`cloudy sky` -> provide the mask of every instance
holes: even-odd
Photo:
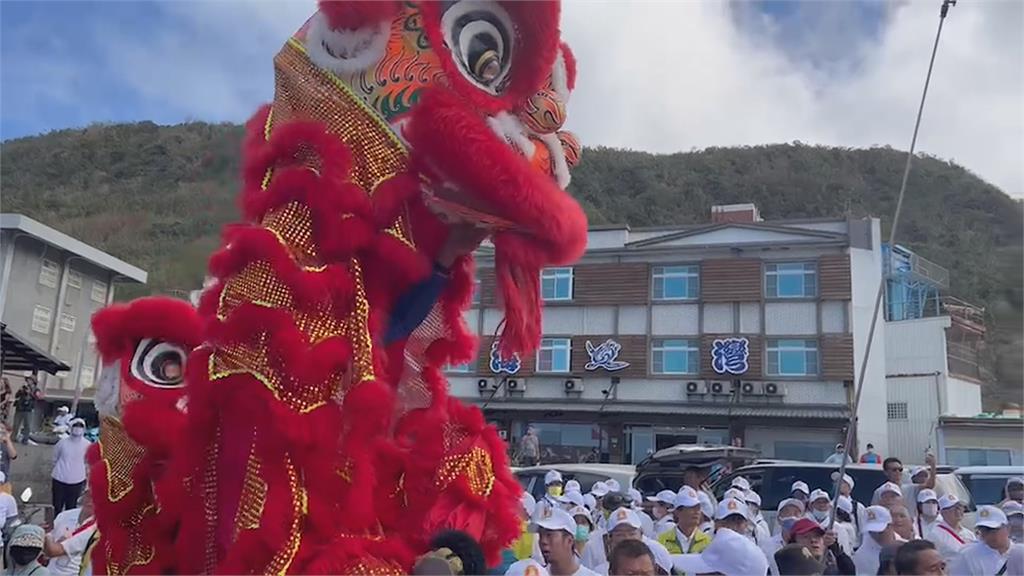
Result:
[[[587,143],[669,153],[705,147],[795,141],[854,147],[876,145],[907,149],[938,19],[939,0],[891,3],[817,0],[808,2],[696,1],[620,2],[589,0],[565,3],[562,31],[579,59],[579,81],[570,110],[570,127]],[[148,120],[168,124],[188,120],[241,121],[272,94],[271,57],[314,8],[314,0],[260,1],[69,2],[4,0],[0,2],[0,137],[7,139],[96,122]],[[1017,0],[961,0],[946,21],[917,149],[961,164],[1015,196],[1024,196],[1024,3]]]

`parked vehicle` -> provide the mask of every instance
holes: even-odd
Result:
[[[1005,496],[1004,490],[1009,477],[1024,477],[1024,466],[970,466],[957,468],[955,473],[960,479],[970,492],[973,500],[978,505],[989,505],[1001,503]]]
[[[525,491],[529,492],[537,499],[542,498],[546,491],[544,480],[545,474],[552,469],[557,470],[562,474],[564,482],[573,479],[579,482],[584,493],[588,492],[595,482],[614,479],[619,483],[623,490],[630,488],[636,475],[636,468],[631,465],[603,464],[570,464],[554,464],[512,469],[513,473],[517,478]]]
[[[639,463],[636,468],[638,473],[633,485],[645,495],[652,495],[662,490],[678,491],[683,481],[683,470],[693,466],[705,466],[711,468],[709,479],[710,485],[729,469],[740,467],[756,460],[760,452],[754,449],[729,446],[690,445],[682,444],[660,450]]]

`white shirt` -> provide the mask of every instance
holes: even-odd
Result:
[[[774,556],[775,552],[776,552],[783,547],[781,531],[765,541],[759,543],[759,546],[766,557],[768,561],[770,571],[773,576],[779,576],[778,568]]]
[[[86,465],[85,461],[86,453],[91,445],[89,441],[83,437],[69,436],[58,441],[54,449],[54,467],[52,473],[52,478],[65,484],[77,484],[86,481]]]
[[[634,509],[641,521],[641,530],[644,535],[650,537],[654,534],[654,522],[652,518],[642,510]]]
[[[667,514],[667,515],[656,521],[653,528],[654,534],[648,536],[652,538],[656,538],[659,535],[667,531],[675,529],[675,523],[671,514]]]
[[[52,559],[48,565],[51,576],[78,576],[83,554],[96,527],[94,522],[90,527],[75,533],[80,524],[81,508],[76,508],[71,510],[61,512],[54,520],[54,527],[50,534],[51,538],[62,545],[66,554]],[[91,518],[85,520],[91,522]]]
[[[964,547],[949,565],[949,574],[955,576],[994,576],[1006,562],[1009,554],[1009,547],[1004,555],[986,545],[984,542],[974,542]]]
[[[759,511],[754,522],[754,532],[755,540],[758,545],[771,539],[771,534],[767,523],[762,514]]]
[[[600,576],[598,573],[585,567],[581,562],[577,571],[572,574],[572,576]]]
[[[852,557],[855,548],[856,536],[856,529],[852,522],[842,522],[836,521],[833,526],[837,536],[837,541],[844,553]]]
[[[60,414],[55,417],[54,422],[54,427],[63,426],[68,428],[71,418],[71,414]]]
[[[582,564],[588,568],[595,569],[607,560],[604,544],[604,538],[605,532],[602,528],[591,533],[586,545],[585,545],[581,559]]]
[[[973,532],[969,529],[962,526],[957,530],[953,528],[943,520],[936,523],[927,537],[930,540],[935,544],[937,550],[943,557],[947,563],[951,562],[955,558],[962,548],[969,544],[974,543],[977,539]],[[963,542],[963,544],[946,530],[951,530],[957,534]]]
[[[879,555],[881,551],[881,547],[874,538],[869,535],[865,535],[861,546],[852,557],[857,571],[857,575],[864,576],[873,576],[877,574],[880,562]]]

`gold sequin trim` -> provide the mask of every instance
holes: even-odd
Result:
[[[108,484],[107,497],[111,502],[118,502],[134,489],[133,471],[142,460],[146,451],[137,443],[129,437],[122,424],[115,418],[106,416],[100,419],[101,439],[99,443],[100,457],[104,464]]]
[[[235,528],[236,537],[241,530],[251,530],[259,527],[264,508],[268,487],[266,482],[262,477],[261,462],[255,454],[255,443],[247,461],[246,472],[243,481],[242,491],[239,498],[239,507],[236,515]]]
[[[299,265],[305,267],[318,267],[322,265],[316,244],[313,238],[312,225],[312,218],[310,210],[307,205],[297,202],[291,202],[267,213],[263,219],[262,225],[277,237],[278,241],[286,248],[295,262]]]
[[[480,447],[475,447],[465,454],[455,454],[447,456],[443,459],[436,476],[436,484],[439,490],[444,490],[454,481],[461,476],[465,477],[472,493],[477,496],[484,497],[490,494],[495,480],[490,456],[488,452]]]
[[[288,539],[283,548],[276,553],[267,567],[266,574],[285,574],[288,570],[292,563],[301,541],[301,525],[304,517],[308,512],[308,499],[306,491],[300,483],[299,476],[290,458],[286,456],[284,462],[290,491],[292,498],[292,506],[293,514]]]
[[[113,551],[104,545],[107,561],[107,573],[116,576],[121,576],[125,574],[134,566],[143,566],[152,562],[155,556],[155,548],[143,535],[139,526],[146,516],[153,512],[153,507],[149,505],[132,513],[125,519],[123,526],[129,534],[129,540],[123,561],[119,562],[113,558]]]

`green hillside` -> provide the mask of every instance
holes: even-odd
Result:
[[[141,123],[128,125],[101,125],[4,142],[0,147],[0,188],[3,212],[22,212],[150,271],[149,292],[191,291],[202,283],[206,257],[216,246],[220,227],[236,217],[237,178],[242,127],[193,123],[167,127]],[[595,223],[628,223],[635,226],[705,222],[712,204],[755,202],[766,219],[873,215],[882,217],[886,237],[905,158],[902,152],[888,148],[850,149],[793,144],[715,149],[666,155],[603,148],[585,149],[571,188]],[[990,329],[987,367],[997,385],[988,391],[987,404],[1020,400],[1024,383],[1022,324],[1024,320],[1022,204],[958,165],[928,157],[919,157],[911,174],[898,242],[951,270],[953,295],[986,307]],[[141,291],[121,291],[123,297],[138,295]]]

